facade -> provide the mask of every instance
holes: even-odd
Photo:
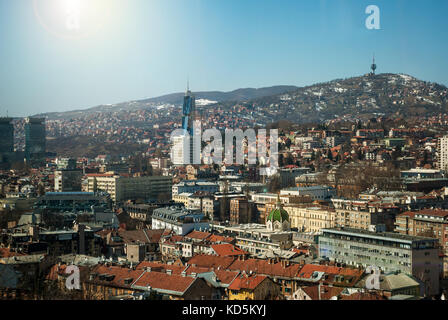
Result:
[[[0,120],[0,162],[8,162],[14,151],[14,127],[12,123],[12,118],[5,118],[1,117]]]
[[[88,191],[90,192],[103,191],[109,193],[113,202],[120,202],[128,200],[135,200],[139,199],[148,200],[158,200],[159,196],[162,196],[171,198],[172,178],[169,176],[154,176],[130,177],[113,173],[108,173],[104,174],[87,174],[88,184]]]
[[[46,136],[45,119],[35,118],[27,118],[25,121],[25,156],[27,160],[33,164],[37,164],[41,165],[45,163],[46,151]]]
[[[336,195],[336,191],[334,188],[326,186],[313,186],[311,187],[297,187],[285,189],[281,190],[280,194],[282,195],[303,196],[309,196],[314,200],[327,200],[331,198]]]
[[[56,158],[56,163],[58,170],[71,170],[76,169],[77,163],[76,159],[70,158],[58,158],[57,160]]]
[[[144,222],[148,223],[151,222],[151,218],[153,210],[160,207],[162,205],[156,204],[135,204],[133,205],[128,205],[124,206],[125,211],[127,212],[132,219],[135,219]]]
[[[92,207],[111,208],[110,198],[104,194],[89,192],[47,192],[45,195],[39,198],[36,203],[36,209],[46,209],[55,212],[78,211],[90,211]]]
[[[319,257],[324,259],[327,258],[333,261],[353,266],[366,268],[370,266],[377,266],[383,273],[396,272],[412,275],[420,280],[424,286],[424,290],[427,295],[435,295],[439,293],[440,260],[437,239],[404,235],[395,233],[385,232],[372,232],[358,229],[340,228],[334,228],[332,229],[324,229],[322,234],[319,238]]]
[[[396,223],[396,232],[403,234],[414,236],[426,236],[438,239],[440,245],[443,250],[444,254],[448,254],[448,210],[423,209],[423,210],[412,212],[405,212],[397,216]]]
[[[256,222],[256,214],[255,216],[257,210],[256,206],[254,202],[247,199],[247,198],[243,197],[243,198],[230,199],[230,222],[233,224],[239,224]]]
[[[344,137],[340,136],[330,136],[325,138],[325,142],[332,148],[333,148],[339,145],[344,143],[346,140]]]
[[[57,192],[72,192],[81,191],[82,175],[82,170],[72,169],[74,170],[66,169],[64,170],[56,170],[54,176],[54,190]]]
[[[194,193],[199,191],[202,192],[207,192],[213,194],[219,191],[219,186],[218,184],[214,182],[200,181],[192,180],[194,181],[183,181],[179,183],[172,186],[172,195],[176,195],[184,193]]]
[[[443,178],[443,174],[442,174],[441,170],[432,169],[414,168],[413,169],[401,171],[400,174],[402,179],[407,180],[412,180],[431,179],[438,179]]]
[[[207,217],[212,218],[217,214],[219,207],[219,203],[214,196],[207,192],[196,192],[195,194],[191,194],[188,198],[187,205],[186,203],[186,208],[192,210],[198,210],[206,215]]]
[[[172,200],[177,203],[181,203],[186,207],[187,207],[191,196],[192,196],[192,193],[186,193],[186,192],[184,193],[174,194],[173,192],[172,196]]]
[[[357,229],[370,230],[373,228],[384,228],[388,231],[394,231],[394,223],[395,215],[397,212],[397,208],[393,206],[383,207],[370,206],[368,200],[356,200],[336,199],[332,199],[332,202],[335,209],[335,218],[334,223],[336,227],[344,227]]]
[[[439,138],[437,147],[438,155],[438,165],[439,169],[448,172],[448,136],[443,136],[445,137]]]
[[[280,183],[282,188],[291,186],[295,185],[295,181],[296,177],[297,177],[310,172],[312,170],[309,168],[302,168],[294,167],[292,168],[282,168],[278,171],[279,173]]]
[[[86,229],[84,225],[75,225],[72,230],[39,231],[38,227],[33,227],[27,232],[8,234],[7,238],[3,240],[2,244],[26,253],[35,250],[46,253],[50,256],[58,256],[66,254],[84,254],[90,256],[100,256],[102,245],[102,240],[96,236],[93,230]]]
[[[308,232],[319,233],[322,229],[327,228],[331,228],[335,226],[335,219],[336,213],[334,209],[320,207],[318,206],[307,206],[290,204],[283,207],[288,213],[290,218],[291,224],[291,228],[297,228],[299,232]]]
[[[227,289],[228,293],[229,300],[268,300],[278,296],[280,290],[279,286],[266,276],[256,275],[248,275],[244,274],[232,280],[233,281]]]
[[[423,209],[419,211],[407,212],[398,215],[396,219],[396,232],[403,234],[415,236],[425,236],[437,239],[439,244],[441,253],[443,253],[443,271],[444,275],[448,275],[448,210]]]

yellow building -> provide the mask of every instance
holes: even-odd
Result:
[[[305,232],[320,232],[321,229],[326,228],[331,228],[335,226],[335,212],[333,209],[316,206],[308,206],[289,204],[291,205],[285,205],[284,208],[288,213],[290,218],[291,228],[296,228],[300,231]]]
[[[180,194],[173,194],[172,196],[172,200],[177,203],[181,203],[184,204],[185,207],[187,207],[190,199],[191,193],[182,193]]]
[[[276,298],[279,296],[280,290],[279,286],[266,276],[256,275],[248,275],[244,273],[233,280],[233,281],[229,286],[227,290],[229,300],[271,300]]]

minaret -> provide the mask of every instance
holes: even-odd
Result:
[[[375,63],[375,57],[373,54],[373,62],[371,66],[371,70],[372,70],[371,74],[374,75],[375,75],[375,72],[377,68],[377,65]]]
[[[283,209],[282,203],[280,199],[280,192],[278,192],[277,195],[276,207],[274,208],[279,209]]]

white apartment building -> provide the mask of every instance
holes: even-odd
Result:
[[[336,191],[334,188],[327,186],[312,186],[308,187],[298,187],[283,189],[280,191],[280,195],[302,196],[306,196],[306,195],[310,196],[314,200],[327,200],[331,198],[336,195]]]
[[[438,139],[438,163],[439,169],[448,172],[448,135]]]

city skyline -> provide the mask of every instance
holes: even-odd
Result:
[[[47,112],[66,111],[147,98],[183,91],[189,77],[193,91],[227,91],[250,87],[257,88],[275,85],[290,85],[303,86],[368,73],[373,53],[378,65],[377,73],[405,73],[420,79],[447,85],[446,44],[441,41],[448,24],[444,17],[448,4],[442,1],[431,2],[431,6],[415,1],[375,1],[381,12],[381,30],[368,30],[365,25],[367,1],[310,2],[292,1],[275,2],[233,1],[209,3],[205,1],[107,1],[95,0],[93,8],[79,7],[91,15],[81,18],[77,37],[67,36],[70,30],[55,29],[59,20],[50,20],[46,14],[54,1],[46,0],[37,5],[32,0],[12,2],[0,0],[1,35],[4,49],[0,51],[0,69],[3,75],[0,84],[0,115],[18,117]],[[101,11],[101,19],[93,19],[97,13]],[[66,28],[77,27],[67,23]]]

